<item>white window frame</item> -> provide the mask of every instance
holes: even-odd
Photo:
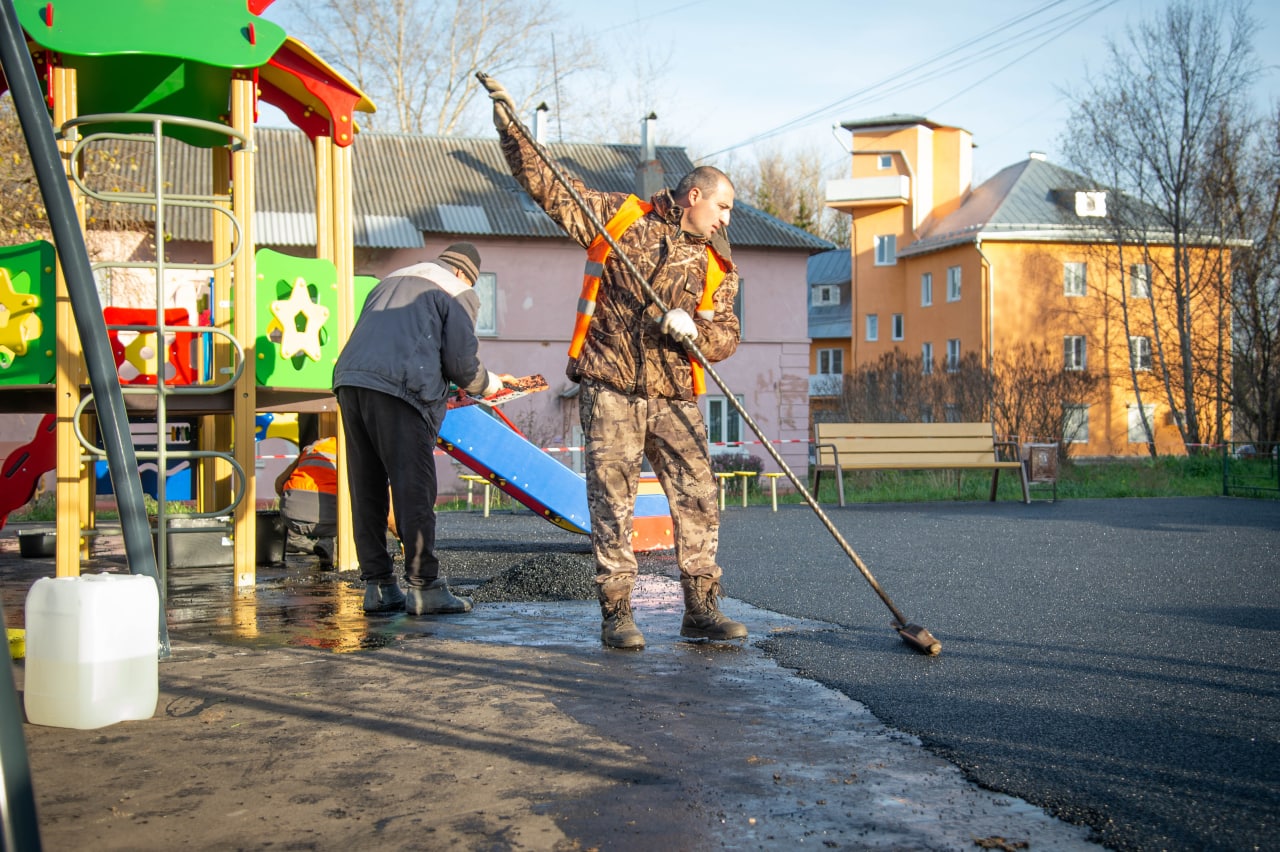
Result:
[[[1127,406],[1127,420],[1128,426],[1127,433],[1128,443],[1143,444],[1149,443],[1146,431],[1143,427],[1142,412],[1145,408],[1147,422],[1152,432],[1152,439],[1154,439],[1155,425],[1154,416],[1155,406],[1151,404],[1145,404],[1141,407],[1132,403]]]
[[[893,158],[891,154],[878,154],[877,166],[879,170],[884,170],[893,168]]]
[[[934,363],[933,344],[930,342],[924,342],[921,349],[922,363],[922,375],[930,375],[933,373]]]
[[[1063,406],[1063,442],[1068,443],[1088,444],[1089,439],[1089,405],[1068,403]]]
[[[1130,336],[1129,341],[1130,365],[1132,371],[1139,372],[1146,372],[1152,370],[1152,354],[1150,340],[1147,336]]]
[[[837,306],[841,304],[840,291],[839,285],[827,284],[823,285],[818,285],[811,288],[811,304],[816,307],[825,306]]]
[[[874,238],[875,258],[874,262],[876,266],[896,265],[896,235],[890,234],[886,235],[876,235]]]
[[[844,350],[840,348],[826,348],[817,350],[817,375],[843,375],[843,358]]]
[[[904,338],[905,327],[903,314],[899,313],[891,314],[891,339],[895,341],[902,341]]]
[[[867,341],[878,341],[878,314],[873,313],[865,315],[865,335]]]
[[[932,306],[933,302],[933,277],[931,272],[926,272],[921,274],[921,306],[924,307]]]
[[[722,395],[708,395],[707,400],[707,409],[706,424],[711,454],[740,453],[746,451],[742,446],[744,425],[738,411],[729,403],[728,398]],[[735,395],[739,403],[744,403],[744,396]],[[715,446],[726,443],[736,444],[729,446]]]
[[[1087,344],[1085,335],[1068,335],[1063,337],[1064,345],[1064,371],[1083,371],[1087,369]]]
[[[1152,270],[1150,264],[1134,264],[1130,266],[1129,280],[1130,284],[1129,293],[1131,298],[1140,299],[1151,299],[1151,274]]]
[[[1063,263],[1063,291],[1065,297],[1087,297],[1087,262],[1068,261]]]
[[[496,273],[488,272],[480,272],[473,287],[479,300],[479,308],[476,319],[476,335],[482,337],[496,337],[498,333],[496,312],[497,306],[497,278]]]
[[[959,338],[947,339],[946,372],[957,372],[959,368],[961,353],[961,342]]]
[[[948,302],[955,302],[961,300],[962,278],[962,268],[959,266],[953,266],[948,268],[947,273],[947,295],[946,297]]]

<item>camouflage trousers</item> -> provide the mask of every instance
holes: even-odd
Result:
[[[579,395],[580,418],[584,434],[586,483],[597,583],[634,580],[638,564],[631,546],[635,503],[643,460],[647,457],[670,503],[677,560],[682,577],[720,578],[721,570],[716,561],[719,525],[718,491],[710,466],[710,455],[703,418],[695,402],[624,394],[590,379],[582,380]]]

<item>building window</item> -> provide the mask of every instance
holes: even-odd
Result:
[[[1132,371],[1150,371],[1152,367],[1152,357],[1149,337],[1141,336],[1129,337],[1129,344],[1131,367]]]
[[[881,170],[889,169],[893,167],[893,159],[891,154],[880,154],[878,157],[878,168]]]
[[[1063,440],[1068,443],[1089,443],[1089,406],[1085,404],[1065,404],[1064,408],[1063,421]]]
[[[1082,262],[1065,262],[1064,267],[1064,295],[1070,297],[1082,297],[1086,295],[1087,289],[1086,276],[1087,264]]]
[[[741,416],[725,396],[707,396],[707,431],[712,453],[737,453],[742,451],[738,444],[741,440],[742,430]],[[744,401],[740,394],[735,397],[740,404]]]
[[[952,302],[959,301],[961,297],[961,267],[957,266],[947,268],[947,301]]]
[[[922,274],[921,279],[921,305],[926,307],[933,305],[932,274],[927,272]]]
[[[812,288],[811,293],[813,307],[828,306],[836,306],[840,304],[840,289],[838,285],[819,285]]]
[[[922,360],[922,375],[930,375],[933,373],[934,359],[933,347],[931,342],[926,342],[922,344],[922,350],[921,354]]]
[[[1146,423],[1153,428],[1154,406],[1149,404],[1141,406],[1131,403],[1128,407],[1128,442],[1133,443],[1148,443],[1149,439],[1147,428],[1144,424],[1144,413]]]
[[[947,372],[953,372],[958,371],[960,363],[960,339],[948,339],[947,344],[946,367]]]
[[[896,264],[896,235],[879,235],[874,238],[875,246],[875,265],[892,265]]]
[[[949,403],[944,406],[944,422],[951,423],[961,422],[960,411],[959,406],[953,403]]]
[[[740,276],[738,282],[738,288],[734,300],[732,309],[739,322],[739,336],[740,340],[745,339],[745,321],[744,306],[745,280]]]
[[[1151,295],[1151,267],[1147,264],[1135,264],[1130,266],[1129,278],[1130,282],[1130,297],[1140,299],[1149,299]]]
[[[817,373],[823,375],[843,375],[843,350],[838,348],[830,348],[817,350]]]
[[[866,341],[878,341],[878,314],[867,314],[865,320]]]
[[[902,314],[892,314],[892,339],[896,341],[900,341],[904,339],[904,318]]]
[[[479,308],[475,328],[477,335],[486,336],[497,336],[496,309],[497,295],[496,274],[489,272],[481,272],[474,285],[474,289],[479,300]]]
[[[1087,368],[1086,353],[1086,338],[1082,336],[1064,336],[1064,370],[1071,371],[1083,371]]]

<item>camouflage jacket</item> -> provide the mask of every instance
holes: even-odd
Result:
[[[656,328],[660,313],[649,301],[642,286],[615,252],[606,262],[590,330],[575,368],[578,376],[593,378],[621,392],[649,397],[693,399],[690,358],[678,342]],[[695,318],[698,331],[696,345],[710,363],[720,361],[735,353],[741,331],[733,307],[739,284],[727,241],[718,233],[711,245],[728,264],[728,272],[714,295],[714,317],[709,320],[697,314],[706,279],[707,239],[680,229],[681,211],[667,189],[652,197],[653,210],[633,224],[617,242],[668,308],[682,308]],[[599,232],[526,141],[517,134],[502,133],[502,149],[514,176],[530,195],[570,237],[585,248]],[[626,194],[595,191],[573,178],[572,185],[602,223],[607,223],[627,198]],[[565,316],[566,329],[572,326],[573,316]],[[565,284],[576,289],[580,281]]]

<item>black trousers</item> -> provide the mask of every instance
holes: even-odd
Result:
[[[439,429],[410,404],[394,396],[359,387],[339,387],[336,392],[344,428],[346,472],[352,507],[353,534],[362,580],[385,583],[394,581],[392,558],[387,549],[388,483],[394,506],[396,525],[404,548],[406,584],[419,587],[435,581],[439,574],[439,562],[435,554],[436,518],[434,508],[438,488],[434,452]]]

